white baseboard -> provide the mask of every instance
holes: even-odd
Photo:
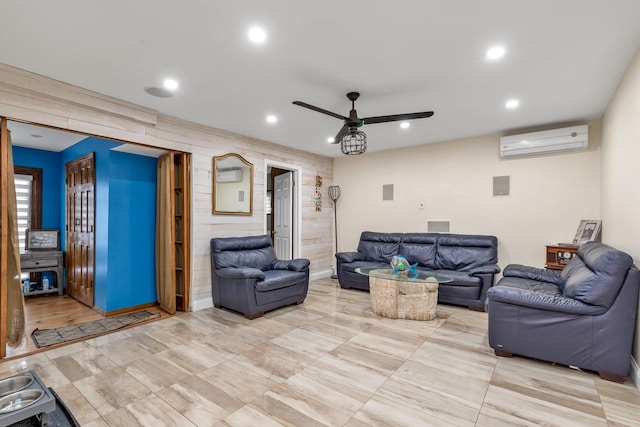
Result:
[[[325,269],[327,270],[323,270],[315,272],[311,274],[310,275],[310,281],[318,280],[321,279],[326,278],[330,278],[333,273],[333,269]]]
[[[191,311],[197,311],[213,307],[213,301],[212,297],[209,297],[197,300],[194,300],[191,307]],[[332,269],[326,269],[328,270],[323,270],[310,274],[310,281],[318,280],[325,278],[330,278],[332,274]]]
[[[640,390],[640,366],[639,366],[637,361],[632,357],[631,356],[630,377],[630,378],[634,383],[639,390]]]
[[[212,297],[208,297],[203,299],[198,300],[194,300],[191,307],[191,311],[197,311],[213,307],[213,299]]]

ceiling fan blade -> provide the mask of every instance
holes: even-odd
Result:
[[[344,137],[349,133],[349,127],[346,125],[344,125],[339,131],[335,138],[334,139],[333,144],[337,144],[341,142]]]
[[[300,101],[294,101],[293,104],[296,105],[318,112],[337,118],[343,120],[348,120],[348,117],[320,108]]]
[[[362,119],[363,124],[370,124],[409,120],[422,118],[426,118],[430,117],[434,115],[433,110],[428,112],[411,113],[403,114],[390,115],[382,116],[370,117]]]

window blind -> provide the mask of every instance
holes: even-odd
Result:
[[[31,227],[32,186],[33,178],[31,175],[22,175],[16,174],[14,177],[16,191],[17,207],[18,225],[19,243],[21,252],[25,250],[26,234],[26,230]]]

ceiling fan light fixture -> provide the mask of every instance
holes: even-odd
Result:
[[[346,155],[359,155],[365,153],[367,148],[367,143],[366,134],[362,131],[357,130],[353,130],[348,133],[341,141],[341,152]]]
[[[429,111],[401,114],[397,114],[360,118],[355,108],[355,102],[361,95],[357,92],[348,92],[347,97],[351,103],[351,109],[348,116],[341,115],[325,109],[300,101],[293,101],[293,104],[305,108],[339,119],[344,122],[333,141],[329,138],[328,142],[336,144],[340,143],[342,153],[346,155],[356,155],[365,153],[367,148],[366,143],[366,134],[358,130],[361,126],[371,124],[402,121],[401,127],[406,129],[409,125],[408,120],[427,118],[434,115],[434,111]]]

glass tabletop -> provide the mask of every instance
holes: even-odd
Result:
[[[407,272],[400,272],[394,273],[393,269],[383,269],[376,267],[366,267],[364,268],[357,268],[355,271],[360,274],[377,278],[401,281],[422,283],[427,282],[447,283],[454,281],[451,277],[436,273],[427,271],[416,271],[417,277]]]

